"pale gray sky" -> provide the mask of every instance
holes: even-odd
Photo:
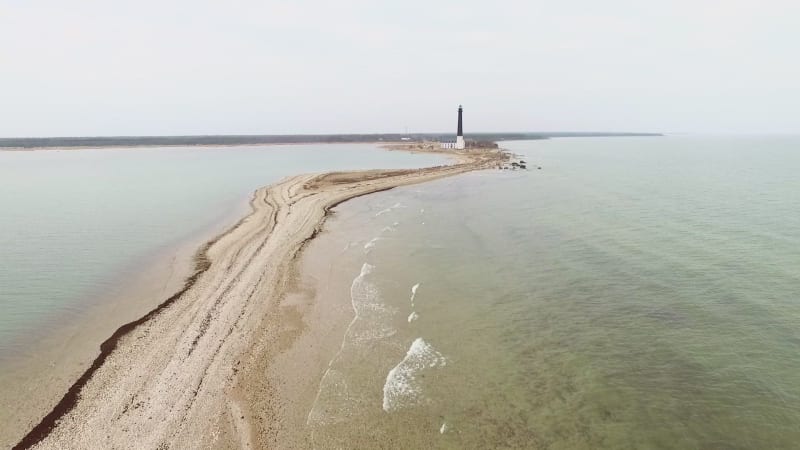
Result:
[[[568,131],[761,132],[800,132],[800,2],[772,0],[583,1],[449,0],[226,1],[152,0],[123,1],[0,0],[0,137],[27,136],[330,133],[453,130],[456,105],[465,104],[465,131]]]

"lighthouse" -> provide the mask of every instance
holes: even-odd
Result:
[[[458,112],[458,119],[457,132],[455,148],[461,150],[465,148],[465,143],[463,135],[463,129],[462,118],[463,110],[462,105],[459,105]]]
[[[465,141],[463,135],[463,123],[462,121],[463,109],[461,105],[459,105],[458,110],[458,114],[457,133],[455,141],[448,139],[440,142],[440,148],[445,149],[457,149],[462,150],[466,148]]]

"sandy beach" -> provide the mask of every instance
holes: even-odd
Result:
[[[124,448],[135,442],[138,448],[259,447],[281,445],[277,438],[283,420],[281,407],[275,407],[276,387],[265,380],[264,369],[281,350],[289,347],[302,333],[302,328],[291,332],[277,325],[286,320],[286,309],[280,306],[296,284],[299,257],[306,244],[319,233],[330,210],[339,203],[366,194],[494,166],[506,155],[496,151],[448,153],[458,158],[458,164],[415,170],[378,170],[298,175],[257,191],[251,203],[253,211],[233,228],[198,250],[195,271],[181,290],[143,317],[118,329],[101,347],[100,355],[47,416],[21,439],[17,448]]]

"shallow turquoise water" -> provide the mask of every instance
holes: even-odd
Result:
[[[365,446],[381,441],[400,448],[444,447],[455,448],[797,448],[800,437],[800,195],[800,137],[667,137],[641,138],[558,139],[504,144],[543,169],[524,172],[487,171],[399,189],[345,203],[329,227],[352,231],[353,242],[345,252],[353,267],[352,302],[359,313],[309,415],[309,426],[319,447]]]
[[[290,146],[235,147],[153,148],[18,152],[0,151],[0,318],[0,360],[24,353],[49,328],[80,318],[90,301],[102,301],[101,294],[114,290],[121,273],[133,273],[152,256],[191,235],[202,234],[235,221],[237,214],[243,213],[252,191],[288,175],[326,170],[415,167],[440,164],[443,158],[378,150],[372,145],[294,145]]]

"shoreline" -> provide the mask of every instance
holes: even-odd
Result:
[[[294,146],[315,145],[373,145],[377,146],[394,145],[404,145],[404,142],[396,141],[365,141],[343,142],[324,142],[281,142],[251,143],[199,144],[135,144],[119,145],[71,146],[48,146],[26,147],[0,147],[0,152],[25,152],[48,151],[68,151],[91,150],[108,150],[112,151],[127,150],[168,148],[223,148],[256,147]]]
[[[189,289],[200,275],[207,269],[208,264],[206,251],[219,239],[246,219],[248,214],[225,231],[217,233],[215,237],[201,244],[191,255],[187,261],[175,261],[170,264],[170,270],[178,270],[182,279],[177,290],[166,299],[158,303],[137,319],[123,324],[114,331],[111,336],[102,341],[99,347],[100,352],[92,361],[88,368],[70,385],[67,391],[50,412],[39,421],[13,448],[29,448],[35,445],[55,427],[58,419],[73,408],[79,397],[80,391],[95,371],[116,348],[118,340],[138,325],[145,322],[173,302]],[[187,244],[177,246],[178,251]],[[175,267],[186,264],[185,268]]]
[[[247,215],[251,208],[252,193],[242,195],[226,212],[203,227],[148,252],[132,260],[110,276],[104,286],[97,286],[83,298],[81,315],[64,320],[54,317],[43,320],[29,336],[23,336],[18,340],[25,352],[9,356],[2,362],[0,404],[4,406],[0,413],[0,447],[9,448],[17,443],[27,430],[39,422],[45,414],[51,411],[64,394],[92,364],[98,356],[100,346],[120,327],[150,312],[167,298],[184,287],[186,281],[195,271],[195,259],[200,248],[225,232]]]
[[[494,166],[506,154],[498,152],[436,152],[460,158],[459,164],[420,169],[359,171],[296,176],[257,191],[251,201],[251,211],[235,225],[207,243],[195,255],[195,268],[182,289],[142,317],[121,327],[101,345],[101,353],[50,413],[21,440],[15,448],[27,448],[40,442],[45,446],[57,446],[89,442],[106,446],[126,440],[116,425],[126,423],[132,428],[151,427],[142,422],[142,411],[133,414],[129,407],[134,399],[124,399],[134,385],[173,406],[166,409],[143,405],[135,406],[134,410],[148,410],[149,422],[159,416],[161,439],[155,429],[150,437],[162,442],[181,443],[180,435],[197,437],[209,431],[200,424],[208,421],[208,407],[217,412],[216,437],[244,445],[240,438],[260,440],[249,432],[257,421],[228,413],[247,409],[232,402],[224,391],[237,384],[240,360],[233,360],[246,353],[255,356],[253,342],[263,340],[262,322],[267,321],[295,276],[297,258],[304,248],[319,232],[331,208],[352,198],[401,186]],[[190,363],[201,369],[198,381],[192,371],[165,377],[160,372],[148,370],[147,359],[162,368]],[[98,429],[93,439],[75,430],[90,417],[109,425],[109,430]],[[226,294],[242,290],[266,299],[265,306]],[[182,420],[176,424],[171,410],[178,405],[185,405],[193,420]],[[177,352],[182,343],[189,354],[158,358],[164,352]],[[116,402],[103,398],[106,389],[112,389]],[[174,320],[182,321],[184,326],[172,331]],[[133,372],[149,381],[130,380]],[[260,271],[254,260],[265,261],[265,267]],[[169,389],[183,389],[184,395],[174,395]],[[263,219],[268,225],[252,224]],[[226,284],[221,294],[217,287]],[[296,226],[297,232],[284,221]],[[190,331],[197,332],[190,340]]]
[[[251,146],[328,144],[342,144],[405,145],[424,142],[438,142],[444,138],[451,137],[451,133],[414,133],[408,134],[386,133],[369,133],[365,134],[286,135],[215,135],[193,136],[114,136],[62,137],[49,138],[33,137],[0,138],[0,151],[74,150],[87,149],[155,148],[162,147],[228,147]],[[664,137],[664,133],[634,132],[485,132],[471,133],[470,136],[486,142],[493,142],[523,140],[539,140],[557,138],[614,137]]]

